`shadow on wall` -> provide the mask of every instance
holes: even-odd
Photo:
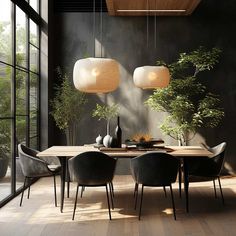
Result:
[[[158,127],[165,114],[150,111],[143,103],[151,92],[138,89],[133,85],[132,75],[135,68],[144,65],[155,65],[157,59],[161,59],[169,63],[175,60],[180,52],[192,50],[202,45],[211,48],[215,46],[221,48],[223,52],[220,63],[210,74],[206,73],[201,78],[205,85],[213,92],[221,96],[222,102],[226,115],[222,125],[213,130],[209,129],[199,130],[199,135],[194,138],[191,143],[197,145],[204,139],[209,146],[213,146],[223,141],[227,141],[226,159],[227,165],[230,165],[232,169],[236,170],[236,162],[234,157],[236,152],[236,146],[233,144],[236,139],[236,125],[235,121],[236,115],[236,90],[235,69],[236,59],[234,56],[236,53],[236,32],[232,31],[236,17],[229,12],[235,12],[236,8],[233,0],[225,2],[208,0],[210,1],[202,1],[196,12],[192,16],[186,17],[157,17],[157,24],[156,33],[157,47],[154,46],[154,23],[153,18],[149,18],[149,42],[147,47],[147,38],[146,17],[110,17],[107,13],[103,13],[103,28],[102,41],[100,37],[99,14],[96,12],[96,30],[95,34],[97,41],[101,43],[104,49],[103,56],[116,59],[120,63],[121,75],[121,82],[119,88],[108,96],[108,104],[114,102],[119,104],[121,108],[121,125],[123,132],[123,139],[128,138],[136,132],[145,131],[149,131],[155,137],[162,137],[168,144],[177,145],[176,141],[162,135]],[[67,67],[72,71],[75,61],[81,58],[86,54],[94,56],[93,20],[92,13],[64,13],[55,15],[55,22],[54,33],[57,37],[54,50],[55,66],[60,65]],[[87,104],[85,116],[81,122],[79,141],[80,144],[93,142],[98,134],[105,135],[106,126],[105,121],[97,121],[97,119],[91,117],[91,112],[96,104],[105,101],[100,96],[88,94],[89,103]],[[116,121],[115,119],[111,125],[111,131],[115,129]],[[224,5],[231,6],[230,10]],[[223,13],[218,9],[224,9]]]

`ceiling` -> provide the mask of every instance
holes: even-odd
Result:
[[[116,16],[137,16],[150,15],[167,16],[190,15],[198,5],[199,4],[201,0],[135,0],[106,0],[109,15]]]
[[[54,11],[57,12],[93,12],[94,10],[94,1],[95,3],[95,10],[96,12],[100,12],[102,8],[102,12],[107,12],[106,0],[65,0],[54,0]]]
[[[55,12],[93,12],[94,10],[97,12],[107,12],[108,10],[109,15],[114,16],[132,16],[155,15],[173,16],[180,15],[190,15],[202,0],[54,0],[54,8]]]

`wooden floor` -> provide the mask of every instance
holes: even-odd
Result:
[[[141,221],[138,221],[137,214],[133,209],[134,204],[133,193],[134,184],[132,180],[131,176],[116,176],[114,180],[115,196],[115,208],[112,212],[112,221],[108,221],[108,216],[105,192],[103,188],[86,188],[83,198],[79,198],[78,207],[76,212],[75,221],[71,221],[75,190],[75,185],[71,184],[71,197],[65,199],[65,207],[64,213],[60,213],[59,207],[55,208],[53,200],[53,182],[52,178],[44,178],[40,180],[32,186],[30,199],[24,199],[23,206],[19,207],[19,196],[0,209],[0,236],[6,236],[21,235],[26,236],[30,235],[35,236],[40,235],[45,236],[49,235],[52,236],[69,235],[93,236],[97,235],[102,236],[121,236],[144,235],[144,236],[159,235],[236,235],[236,178],[222,178],[222,182],[226,203],[223,207],[220,198],[214,199],[213,185],[212,182],[198,183],[190,183],[190,213],[186,214],[184,206],[184,200],[179,198],[177,184],[174,185],[174,189],[177,211],[177,222],[173,218],[170,197],[165,198],[162,188],[146,188],[143,203],[143,213]],[[58,191],[59,189],[59,176],[58,178]]]

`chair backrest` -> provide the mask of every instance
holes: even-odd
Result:
[[[207,149],[213,153],[213,156],[209,158],[205,157],[189,160],[189,174],[192,175],[196,176],[213,177],[219,176],[220,173],[223,166],[225,155],[226,142],[224,142],[214,147]]]
[[[158,186],[169,185],[177,180],[176,179],[179,165],[179,160],[172,156],[166,153],[160,153],[156,152],[156,153],[151,152],[153,153],[148,153],[137,157],[132,159],[131,162],[131,172],[135,181],[138,183],[151,186]]]
[[[225,150],[226,146],[226,142],[223,142],[219,144],[218,145],[208,149],[210,150],[208,151],[212,151],[210,152],[214,153],[214,156],[222,154]]]
[[[47,163],[36,156],[37,152],[38,151],[29,148],[22,144],[19,144],[18,147],[19,160],[24,176],[29,177],[39,177],[43,175],[49,174],[49,171],[47,167]]]
[[[114,173],[116,163],[115,159],[101,152],[93,151],[89,151],[91,152],[85,152],[78,155],[72,158],[68,161],[69,165],[70,179],[73,181],[79,182],[82,185],[103,185],[107,183],[112,181]]]
[[[226,142],[222,142],[222,143],[214,147],[208,149],[215,155],[209,160],[212,160],[212,163],[210,164],[209,165],[210,172],[215,175],[219,175],[223,166],[225,156]]]

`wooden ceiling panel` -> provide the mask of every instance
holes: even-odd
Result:
[[[116,16],[141,16],[145,15],[172,16],[178,16],[189,15],[193,12],[200,2],[202,0],[106,0],[108,12],[109,12],[109,15]]]

